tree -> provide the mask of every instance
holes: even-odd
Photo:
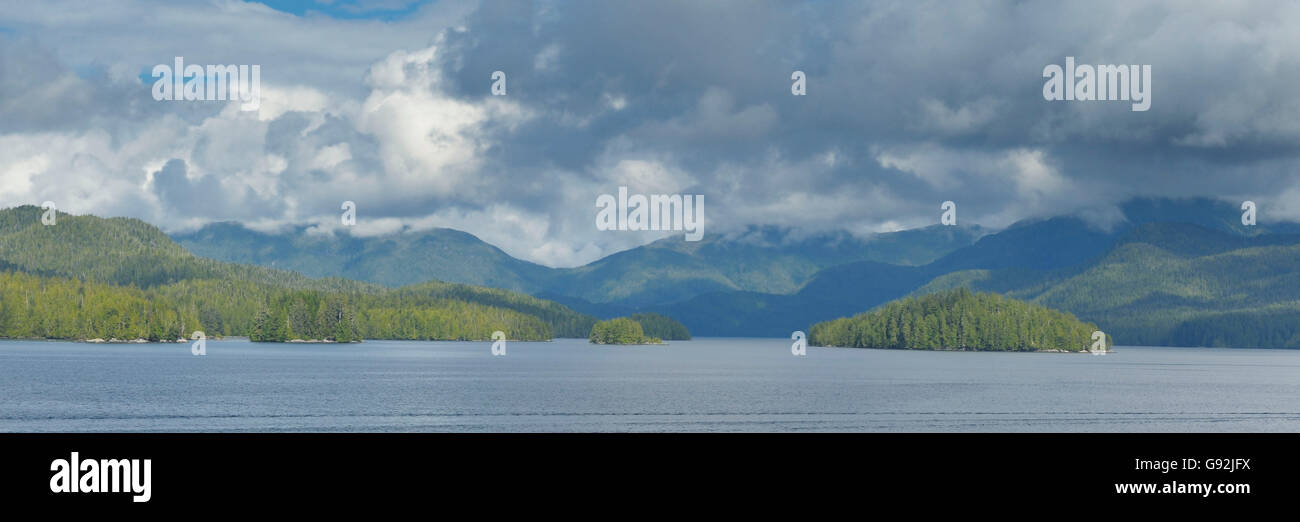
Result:
[[[1072,315],[990,293],[973,294],[964,288],[914,298],[910,297],[888,303],[858,315],[815,324],[809,330],[809,344],[837,346],[915,349],[955,349],[1028,351],[1043,350],[1081,351],[1089,349],[1095,325],[1079,321]]]
[[[642,327],[638,322],[626,317],[622,317],[599,322],[594,325],[589,336],[589,342],[597,344],[657,344],[661,342],[659,338],[647,338],[644,334]]]

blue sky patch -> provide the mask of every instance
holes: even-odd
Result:
[[[313,12],[340,19],[374,19],[388,21],[404,18],[417,10],[423,5],[429,3],[429,0],[334,0],[330,1],[312,0],[263,0],[262,3],[274,9],[300,16],[305,16]]]

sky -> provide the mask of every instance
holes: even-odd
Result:
[[[937,224],[942,201],[955,201],[960,222],[1000,228],[1021,219],[1080,212],[1105,227],[1115,205],[1135,196],[1200,197],[1258,202],[1260,220],[1300,220],[1300,3],[1177,0],[1165,2],[888,1],[884,2],[685,1],[518,1],[303,0],[260,3],[235,0],[87,2],[0,0],[0,208],[53,201],[62,212],[141,218],[173,233],[216,221],[237,221],[263,231],[308,225],[310,232],[370,235],[448,227],[472,233],[517,257],[552,266],[576,266],[672,233],[597,230],[595,200],[625,185],[631,193],[704,195],[705,236],[771,224],[806,234],[839,229],[864,234]],[[191,64],[260,65],[261,103],[257,111],[240,111],[239,101],[155,101],[150,70],[179,56]],[[1044,100],[1044,68],[1069,56],[1081,64],[1150,65],[1151,109],[1135,112],[1127,102]],[[341,202],[356,202],[357,225],[340,225]],[[792,72],[804,71],[806,96],[792,95]],[[506,95],[492,95],[494,71],[506,73]]]

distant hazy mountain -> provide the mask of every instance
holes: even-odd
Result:
[[[400,286],[433,280],[487,286],[515,291],[536,292],[550,274],[550,268],[516,259],[470,234],[449,229],[434,229],[421,232],[362,238],[347,235],[313,234],[300,227],[278,234],[270,234],[249,230],[238,223],[213,223],[191,233],[173,235],[172,239],[196,255],[230,262],[252,264],[296,271],[312,277],[341,277],[390,286]]]
[[[858,313],[898,297],[960,287],[999,292],[1074,313],[1081,319],[1098,323],[1120,343],[1142,344],[1300,347],[1300,235],[1290,233],[1297,228],[1288,223],[1240,227],[1240,210],[1234,205],[1208,200],[1136,200],[1120,207],[1134,215],[1104,229],[1072,216],[1021,222],[924,266],[900,266],[869,262],[849,263],[822,270],[795,294],[782,295],[747,292],[722,292],[700,295],[687,301],[650,308],[680,320],[697,336],[740,335],[786,336],[815,322]]]
[[[913,292],[935,278],[955,272],[1001,269],[1009,273],[1054,271],[1082,265],[1100,258],[1113,246],[1126,226],[1117,226],[1107,233],[1077,217],[1061,217],[1025,221],[993,234],[985,235],[973,244],[956,250],[926,265],[908,266],[872,261],[859,261],[829,267],[818,272],[796,292],[785,294],[746,292],[717,292],[700,295],[686,301],[650,307],[654,311],[676,318],[698,336],[734,336],[747,331],[749,335],[786,336],[815,322],[852,315]]]
[[[694,244],[674,237],[618,253],[578,268],[553,269],[518,260],[466,233],[438,230],[365,239],[307,235],[301,230],[279,235],[251,233],[236,225],[216,225],[176,238],[196,252],[221,258],[301,270],[314,276],[339,275],[386,284],[438,279],[519,289],[601,318],[653,311],[681,321],[696,336],[787,336],[816,322],[852,315],[899,297],[959,287],[997,292],[1073,313],[1081,319],[1097,323],[1120,343],[1148,344],[1300,347],[1300,246],[1300,226],[1270,219],[1268,209],[1258,209],[1258,226],[1242,226],[1240,203],[1201,199],[1137,199],[1121,204],[1113,215],[1063,216],[1026,220],[992,234],[976,227],[933,227],[861,238],[843,232],[804,236],[773,227],[754,227],[738,234],[709,236]]]
[[[627,308],[675,302],[708,292],[733,291],[788,293],[796,291],[821,269],[854,261],[869,260],[908,265],[928,263],[950,251],[969,245],[986,232],[978,227],[930,227],[862,238],[843,232],[804,236],[773,227],[756,227],[734,235],[707,235],[703,241],[687,242],[677,236],[611,255],[582,267],[555,269],[519,260],[469,234],[448,229],[396,233],[377,237],[359,238],[344,234],[311,234],[301,227],[277,234],[256,232],[234,223],[217,223],[172,238],[194,254],[221,260],[295,270],[313,277],[335,276],[393,286],[436,280],[502,288],[552,298],[582,309],[584,303],[600,306],[603,316],[612,316]]]
[[[1300,347],[1300,234],[1262,234],[1248,237],[1185,223],[1147,223],[1130,230],[1106,256],[1084,267],[1066,271],[1034,272],[1003,270],[971,270],[944,274],[916,291],[920,294],[959,286],[996,291],[1074,313],[1081,318],[1099,323],[1122,343],[1252,347]]]
[[[546,290],[549,294],[560,294],[594,303],[645,306],[683,301],[697,295],[721,291],[735,291],[785,294],[797,291],[822,269],[855,261],[873,261],[904,265],[926,264],[951,251],[971,244],[986,231],[978,227],[950,227],[934,226],[861,238],[842,231],[803,237],[772,227],[753,227],[741,234],[709,236],[699,242],[688,242],[676,236],[612,255],[581,267],[560,271]]]
[[[101,286],[82,291],[123,307],[119,313],[154,314],[134,303],[156,298],[177,305],[190,323],[217,309],[193,300],[199,288],[240,326],[250,321],[260,293],[315,292],[356,298],[401,313],[395,306],[414,298],[429,304],[456,301],[446,313],[487,314],[487,307],[510,311],[521,329],[530,316],[544,321],[554,332],[579,333],[595,320],[574,311],[605,317],[652,311],[680,321],[696,336],[783,336],[820,321],[856,314],[898,297],[960,287],[1000,293],[1069,312],[1104,329],[1120,343],[1286,347],[1300,347],[1300,226],[1268,220],[1267,209],[1259,209],[1259,226],[1241,226],[1239,204],[1215,201],[1142,199],[1125,203],[1113,218],[1064,216],[1027,220],[990,235],[975,227],[933,227],[863,238],[841,233],[804,236],[778,228],[754,227],[739,234],[711,236],[693,244],[674,237],[616,254],[582,267],[557,270],[516,259],[466,233],[443,229],[370,238],[308,234],[302,228],[283,234],[262,234],[231,224],[216,224],[172,240],[141,220],[60,214],[57,227],[39,226],[40,209],[29,207],[0,211],[0,268],[37,277],[10,283],[76,289],[75,280],[91,280]],[[12,313],[31,291],[25,287],[6,308],[9,321],[29,329],[48,326]],[[375,324],[400,336],[421,335],[403,330],[418,319],[395,316]],[[503,290],[443,283],[425,283],[390,292],[379,286],[442,280],[525,291],[543,299]],[[291,270],[314,276],[346,276],[314,280]],[[264,265],[233,264],[200,256]],[[77,303],[75,294],[59,297]]]
[[[1182,223],[1196,225],[1207,229],[1247,236],[1263,234],[1300,234],[1300,224],[1277,220],[1268,207],[1257,208],[1257,224],[1253,226],[1244,226],[1241,221],[1241,202],[1230,202],[1200,198],[1165,199],[1159,198],[1137,198],[1119,205],[1129,226],[1160,222],[1169,223]]]

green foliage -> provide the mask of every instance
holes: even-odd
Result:
[[[467,233],[448,229],[403,232],[374,237],[356,237],[346,234],[310,234],[302,226],[279,234],[258,232],[230,222],[210,224],[194,232],[174,235],[174,239],[182,246],[197,255],[229,262],[276,267],[300,272],[312,277],[341,277],[395,287],[415,284],[434,279],[520,291],[536,291],[553,269],[517,259]]]
[[[637,313],[628,317],[640,324],[646,336],[669,340],[691,340],[691,335],[687,328],[679,322],[669,317],[655,313]]]
[[[361,327],[356,316],[356,306],[355,302],[363,299],[315,292],[295,291],[280,294],[273,298],[270,307],[271,311],[261,307],[254,317],[252,328],[248,335],[251,340],[257,342],[282,342],[295,339],[310,340],[330,340],[338,342],[353,342],[362,340]]]
[[[1091,335],[1097,327],[1077,320],[1072,315],[990,293],[973,294],[965,288],[955,290],[893,301],[859,315],[816,324],[809,330],[809,344],[825,346],[942,350],[1024,351],[1054,350],[1059,351],[1085,351],[1092,345]]]
[[[661,344],[661,339],[646,337],[639,322],[625,317],[601,321],[594,325],[589,336],[590,343],[598,344]]]
[[[401,302],[444,302],[450,300],[462,301],[511,310],[527,315],[537,317],[546,323],[556,337],[581,338],[589,332],[596,321],[594,317],[578,313],[560,304],[511,291],[437,281],[430,281],[424,283],[403,287],[391,293],[397,296]],[[510,333],[513,339],[514,333],[510,330],[501,330]]]
[[[1012,227],[930,265],[907,267],[860,262],[824,269],[796,294],[780,295],[733,292],[704,295],[653,310],[684,319],[694,335],[789,335],[781,324],[808,324],[848,315],[908,295],[917,296],[961,287],[995,293],[1068,312],[1130,345],[1300,348],[1300,237],[1294,227],[1271,222],[1274,231],[1244,237],[1230,219],[1216,228],[1205,228],[1223,216],[1236,217],[1230,205],[1223,212],[1188,211],[1172,217],[1162,211],[1149,213],[1148,219],[1184,219],[1190,222],[1156,222],[1120,224],[1107,236],[1082,224],[1051,220]],[[1199,226],[1192,223],[1201,218],[1211,222]]]
[[[429,340],[489,340],[493,331],[500,330],[519,340],[550,340],[550,326],[539,318],[509,309],[445,298],[403,296],[398,290],[379,294],[347,293],[293,290],[235,282],[191,281],[146,290],[8,271],[0,273],[0,338],[105,339],[167,341],[186,338],[196,329],[213,336],[246,335],[253,341],[280,342],[297,339],[353,342],[363,338]]]
[[[1186,346],[1300,348],[1300,238],[1291,235],[1269,234],[1248,238],[1187,224],[1153,223],[1134,228],[1119,245],[1097,261],[1072,270],[1041,272],[1019,270],[961,271],[938,277],[916,292],[920,293],[962,286],[978,290],[993,291],[1065,311],[1102,326],[1105,331],[1128,344]]]
[[[201,330],[198,308],[172,301],[143,290],[90,283],[72,279],[40,276],[6,271],[0,273],[0,337],[26,338],[101,339],[172,341],[188,337],[193,330]]]
[[[199,329],[211,336],[247,335],[254,341],[391,339],[488,340],[495,329],[506,332],[512,340],[548,340],[556,332],[576,338],[587,334],[596,320],[555,303],[508,291],[435,282],[394,289],[342,279],[310,279],[294,272],[220,262],[194,257],[153,227],[139,220],[59,214],[56,226],[40,225],[41,208],[26,206],[0,212],[0,337],[24,338],[177,340]]]

